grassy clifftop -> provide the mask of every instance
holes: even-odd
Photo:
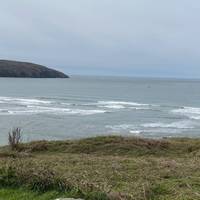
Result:
[[[38,141],[20,145],[18,151],[10,151],[9,147],[2,147],[0,150],[0,178],[0,184],[2,188],[9,187],[14,187],[17,191],[21,186],[28,190],[37,192],[41,192],[45,195],[46,191],[58,191],[60,195],[68,195],[76,197],[82,197],[86,199],[114,199],[161,200],[170,199],[181,200],[183,199],[200,200],[200,139],[189,139],[185,138],[179,139],[173,139],[155,140],[136,138],[128,138],[111,136],[109,137],[100,137],[71,141]]]

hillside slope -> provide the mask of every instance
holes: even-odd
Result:
[[[0,77],[15,77],[34,78],[70,78],[65,74],[63,73],[53,69],[51,69],[41,65],[31,63],[14,61],[4,60],[0,60]]]
[[[200,200],[200,139],[176,138],[157,140],[129,137],[107,136],[77,140],[57,141],[37,141],[28,143],[20,144],[16,150],[12,151],[9,146],[0,147],[0,199],[7,200],[28,200],[26,199],[39,200],[56,199],[56,197],[67,197],[82,198],[86,200]],[[41,192],[39,197],[35,191]],[[54,191],[59,192],[55,194]]]

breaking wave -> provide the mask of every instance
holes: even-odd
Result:
[[[148,128],[167,128],[182,129],[190,129],[194,128],[194,123],[190,121],[177,121],[179,122],[165,123],[147,123],[142,125],[143,127]]]
[[[194,107],[185,107],[181,108],[172,110],[172,113],[179,114],[179,115],[183,115],[191,119],[199,120],[200,118],[200,108]]]
[[[90,110],[76,109],[58,108],[45,107],[37,106],[27,106],[29,107],[25,110],[26,109],[1,109],[0,111],[0,115],[19,115],[36,114],[58,114],[56,115],[60,114],[83,115],[89,115],[105,113],[108,111],[102,110]]]
[[[0,103],[3,104],[14,104],[29,105],[34,105],[47,104],[51,104],[51,101],[44,100],[34,99],[17,98],[12,97],[0,97]]]
[[[37,114],[43,113],[60,114],[71,114],[88,115],[105,113],[125,109],[136,109],[134,110],[150,109],[151,105],[133,102],[119,101],[102,101],[92,102],[85,104],[85,102],[78,102],[80,103],[72,102],[70,103],[65,101],[57,100],[54,98],[39,99],[37,98],[27,98],[7,97],[0,97],[0,115],[14,115]]]
[[[117,101],[99,101],[95,104],[99,107],[101,107],[111,109],[138,109],[136,110],[143,109],[151,109],[149,108],[153,105],[148,104],[144,104],[135,102]]]
[[[119,125],[108,125],[105,127],[113,132],[117,132],[115,133],[122,132],[127,133],[127,132],[134,135],[138,136],[143,132],[142,130],[138,130],[135,125],[131,124],[123,124]]]
[[[49,114],[61,114],[82,115],[89,115],[105,113],[108,111],[101,109],[85,109],[73,108],[69,107],[72,105],[73,107],[73,104],[65,103],[59,103],[55,101],[44,100],[36,99],[14,98],[16,97],[0,97],[0,102],[1,106],[0,111],[0,115],[13,115],[42,114],[44,113]],[[60,105],[60,107],[57,106]]]

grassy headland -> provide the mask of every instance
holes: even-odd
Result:
[[[11,200],[17,200],[17,198],[12,198],[7,194],[9,190],[15,191],[17,196],[17,191],[24,191],[20,193],[29,194],[33,199],[54,199],[59,196],[81,197],[85,199],[97,199],[101,200],[108,199],[165,200],[200,200],[200,139],[177,138],[171,139],[155,140],[138,138],[126,137],[109,136],[70,141],[40,141],[22,144],[18,147],[17,151],[11,151],[9,146],[0,148],[0,189],[0,198]],[[40,195],[37,198],[38,193],[43,195],[44,198]],[[21,200],[28,199],[26,198],[20,197]]]

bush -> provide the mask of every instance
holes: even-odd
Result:
[[[8,140],[9,146],[10,146],[12,150],[17,150],[22,139],[21,134],[21,129],[19,128],[14,128],[13,130],[8,133]]]

